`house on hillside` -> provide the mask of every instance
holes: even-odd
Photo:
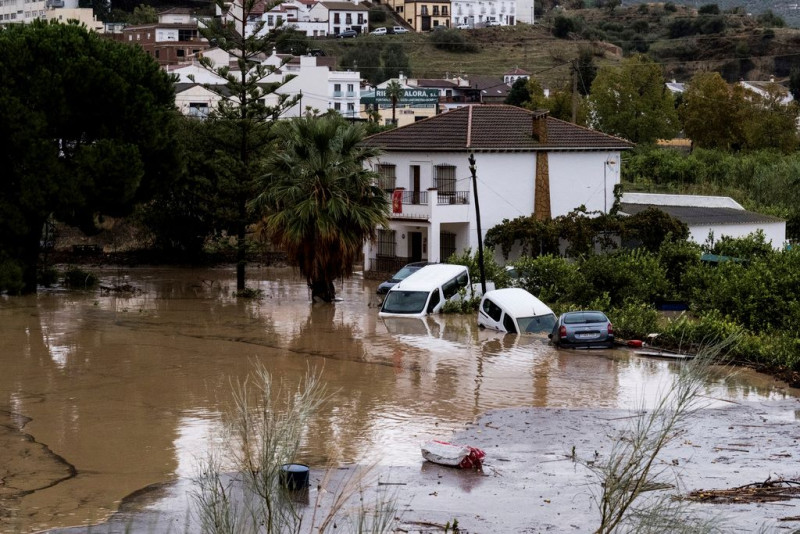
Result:
[[[360,114],[360,73],[356,71],[339,71],[334,68],[336,61],[334,57],[302,56],[290,56],[279,54],[273,50],[272,54],[261,63],[272,67],[272,71],[259,81],[264,84],[283,83],[274,93],[266,96],[266,105],[276,106],[281,95],[298,99],[293,105],[282,112],[280,119],[300,116],[308,107],[320,114],[333,109],[347,118],[358,119]],[[203,118],[220,104],[221,96],[207,87],[211,85],[224,86],[227,81],[197,63],[170,70],[178,79],[176,86],[176,106],[185,115]],[[230,63],[229,57],[220,55],[215,51],[214,64],[225,65]]]
[[[125,27],[122,32],[122,40],[127,43],[139,45],[161,65],[173,65],[191,61],[193,57],[210,47],[208,41],[201,36],[198,27],[198,22],[187,8],[172,8],[159,13],[159,21],[154,24],[149,24],[130,26]]]
[[[566,214],[583,204],[588,210],[607,211],[612,206],[614,186],[619,183],[621,153],[634,147],[630,142],[550,117],[546,111],[531,111],[508,105],[484,105],[463,107],[399,128],[374,135],[364,140],[367,145],[380,147],[384,152],[372,166],[380,175],[379,183],[393,203],[389,224],[378,232],[377,242],[364,247],[365,270],[391,271],[411,261],[443,262],[450,254],[468,248],[477,249],[478,235],[472,176],[468,157],[474,154],[482,233],[506,219],[532,215],[544,219]]]
[[[652,207],[659,209],[681,221],[689,227],[690,239],[699,244],[704,244],[710,236],[716,241],[725,236],[735,238],[744,237],[759,230],[763,231],[767,242],[777,249],[783,248],[786,241],[786,221],[772,216],[747,211],[739,204],[729,197],[666,194],[626,193],[621,197],[620,214],[633,215]]]

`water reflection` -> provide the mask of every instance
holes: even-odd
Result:
[[[234,269],[117,269],[100,274],[103,286],[129,284],[138,290],[124,294],[101,292],[71,293],[55,291],[24,298],[2,298],[0,309],[0,409],[28,423],[0,425],[9,440],[23,432],[75,467],[78,476],[27,494],[6,491],[0,497],[18,512],[4,522],[2,530],[22,531],[96,521],[115,509],[124,496],[150,484],[191,476],[198,459],[219,435],[231,402],[231,383],[245,378],[257,361],[277,377],[293,385],[309,368],[319,370],[332,395],[331,402],[309,424],[301,459],[312,465],[375,460],[386,465],[413,466],[420,464],[419,444],[429,439],[445,438],[485,411],[496,408],[530,406],[619,408],[651,403],[673,372],[674,362],[636,357],[625,351],[555,351],[543,336],[515,336],[478,330],[474,316],[438,316],[421,319],[378,319],[374,283],[355,277],[341,284],[342,303],[311,306],[305,281],[287,269],[252,269],[250,286],[262,290],[262,299],[247,301],[235,298]],[[714,402],[775,398],[789,394],[772,380],[745,371],[736,377],[710,382],[706,394]],[[32,478],[36,467],[26,464],[16,468]],[[54,468],[53,481],[63,475]]]

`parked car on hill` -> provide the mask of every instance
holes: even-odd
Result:
[[[394,26],[392,29],[392,33],[397,34],[402,34],[407,33],[410,31],[408,29],[402,26]]]
[[[358,36],[358,32],[354,30],[345,30],[336,35],[338,36],[337,37],[341,39],[348,38],[355,38]]]
[[[379,27],[370,32],[370,35],[386,35],[387,33],[387,28],[385,27]]]
[[[610,348],[614,346],[614,334],[612,324],[602,311],[578,311],[566,312],[560,316],[549,336],[552,342],[557,346],[579,348],[601,347]]]

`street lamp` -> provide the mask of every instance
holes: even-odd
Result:
[[[613,167],[616,164],[616,160],[611,158],[610,155],[604,163],[604,213],[608,215],[607,202],[607,170],[609,166]]]

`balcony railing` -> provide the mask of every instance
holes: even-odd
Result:
[[[402,204],[407,205],[428,205],[428,191],[402,191]],[[390,195],[390,201],[391,199],[391,193]]]
[[[342,97],[343,96],[343,92],[341,91],[333,91],[333,97],[338,98]]]
[[[460,204],[469,204],[469,191],[458,191],[449,193],[441,192],[441,190],[438,194],[437,205]]]

